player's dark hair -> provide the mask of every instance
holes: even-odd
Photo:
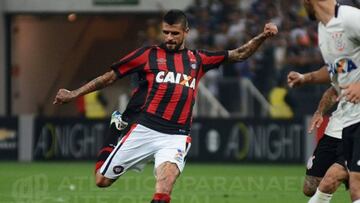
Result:
[[[353,0],[353,2],[355,6],[356,7],[360,9],[360,0]]]
[[[169,10],[163,17],[163,21],[168,24],[171,25],[175,24],[179,24],[180,23],[183,27],[185,29],[189,28],[188,27],[188,21],[185,13],[182,11],[178,9],[171,9],[173,10]]]

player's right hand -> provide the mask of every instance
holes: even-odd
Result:
[[[59,91],[58,91],[56,96],[53,102],[53,104],[61,104],[66,103],[72,101],[75,97],[73,92],[66,89],[59,89]]]
[[[292,71],[288,74],[287,79],[288,86],[292,88],[304,84],[305,80],[305,78],[303,74],[293,71]]]
[[[308,133],[312,133],[312,131],[316,128],[314,127],[318,128],[320,127],[323,121],[323,116],[320,112],[316,111],[313,116],[311,120],[311,122],[308,129]]]
[[[275,36],[278,32],[278,30],[277,26],[273,23],[268,23],[264,26],[264,30],[263,33],[264,33],[266,37],[271,37]]]

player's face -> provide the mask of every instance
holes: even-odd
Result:
[[[188,30],[185,30],[181,23],[177,24],[170,25],[164,22],[163,21],[162,28],[162,33],[164,42],[167,49],[171,51],[176,51],[184,48],[184,41],[188,32]]]
[[[304,5],[304,6],[307,12],[308,16],[310,20],[315,21],[317,20],[315,15],[315,11],[311,2],[311,0],[305,0],[303,1]]]

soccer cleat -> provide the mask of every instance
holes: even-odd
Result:
[[[116,128],[119,130],[122,130],[127,127],[128,123],[122,120],[122,116],[120,112],[116,110],[112,113],[110,125],[112,125],[114,123]]]

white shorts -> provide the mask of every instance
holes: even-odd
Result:
[[[191,145],[191,137],[184,135],[175,135],[162,133],[148,128],[139,124],[134,124],[129,131],[119,142],[100,169],[101,174],[110,179],[116,179],[130,169],[134,170],[141,171],[150,160],[155,160],[154,168],[156,169],[161,163],[168,162],[175,163],[181,172],[182,172],[185,165],[186,157]]]

